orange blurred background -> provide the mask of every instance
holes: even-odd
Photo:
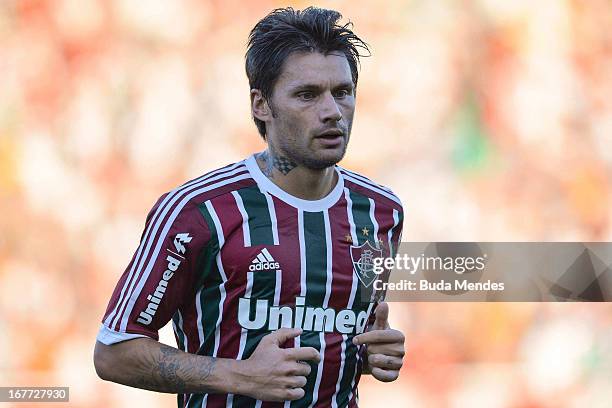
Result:
[[[266,1],[124,0],[2,0],[0,4],[0,385],[70,386],[71,407],[175,406],[175,397],[106,383],[96,377],[92,362],[92,350],[102,314],[114,286],[138,244],[146,213],[161,193],[208,170],[238,160],[264,147],[249,116],[248,83],[243,69],[247,35],[257,21],[275,7],[305,8],[310,3]],[[405,209],[404,241],[612,241],[612,6],[608,0],[513,0],[424,0],[372,2],[364,0],[325,0],[317,5],[337,9],[355,24],[355,31],[371,45],[373,56],[362,60],[356,117],[349,152],[342,164],[392,188],[403,200]],[[360,390],[361,407],[611,407],[612,402],[612,307],[608,304],[521,304],[392,303],[391,324],[406,332],[408,352],[400,380],[388,385],[364,378]],[[162,340],[175,345],[171,331],[163,329]]]

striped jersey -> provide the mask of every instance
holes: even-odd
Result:
[[[211,172],[163,195],[148,214],[140,244],[114,291],[103,319],[98,340],[108,345],[144,335],[158,340],[158,330],[172,320],[178,347],[185,352],[222,358],[248,359],[263,336],[281,327],[303,328],[303,333],[293,341],[295,347],[314,347],[322,355],[319,363],[312,362],[303,398],[294,402],[278,403],[256,401],[245,396],[228,394],[178,394],[178,407],[357,407],[357,390],[365,349],[352,343],[352,337],[366,330],[380,295],[373,289],[372,256],[393,256],[399,245],[403,218],[401,202],[391,191],[357,174],[336,166],[337,184],[329,194],[320,200],[302,200],[282,190],[262,173],[253,155],[245,160]]]

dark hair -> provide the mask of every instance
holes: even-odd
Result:
[[[359,56],[370,56],[370,51],[366,43],[353,33],[351,21],[343,25],[337,24],[342,16],[339,12],[315,7],[309,7],[301,11],[288,7],[274,10],[256,24],[249,36],[245,67],[251,89],[259,89],[267,101],[271,96],[273,87],[280,74],[285,61],[291,53],[299,51],[312,52],[319,52],[325,54],[335,51],[342,52],[346,57],[350,66],[353,83],[357,87]],[[265,123],[257,118],[253,118],[261,136],[265,138],[266,132]],[[359,48],[364,49],[368,54],[360,54]]]

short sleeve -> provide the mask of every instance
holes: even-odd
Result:
[[[197,204],[192,202],[182,203],[176,194],[168,193],[160,198],[148,214],[143,233],[138,247],[116,286],[107,307],[97,339],[106,345],[144,336],[158,340],[158,330],[166,324],[185,300],[193,294],[196,279],[198,258],[205,248],[210,238],[210,232]]]

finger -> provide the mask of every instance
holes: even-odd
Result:
[[[381,354],[386,356],[401,357],[405,356],[405,351],[404,347],[402,343],[376,343],[374,344],[369,344],[367,347],[368,354]]]
[[[375,321],[372,328],[375,330],[389,329],[389,325],[388,321],[389,309],[387,302],[382,302],[378,304],[375,310]]]
[[[311,368],[310,364],[303,362],[294,362],[296,363],[292,363],[290,367],[289,366],[288,374],[294,375],[307,376],[311,373]]]
[[[400,331],[392,329],[387,329],[385,330],[374,330],[358,335],[353,338],[353,342],[355,345],[375,343],[404,343],[404,335]]]
[[[387,370],[375,367],[371,369],[371,373],[374,377],[380,381],[385,382],[390,382],[396,380],[399,376],[399,371],[395,370]]]
[[[290,359],[297,361],[313,361],[318,363],[320,360],[320,356],[319,352],[315,349],[311,347],[300,347],[296,348],[286,349],[287,355]]]
[[[302,329],[285,328],[281,328],[267,335],[262,338],[261,342],[269,342],[278,346],[282,345],[286,341],[294,338],[298,336],[302,333]]]
[[[284,400],[291,400],[289,401],[301,399],[305,394],[305,392],[303,388],[287,388],[284,393]]]
[[[391,356],[379,354],[369,354],[368,357],[368,364],[373,368],[375,367],[390,370],[398,370],[402,368],[403,362],[402,358],[398,357]]]
[[[284,381],[283,379],[283,384],[288,388],[300,388],[304,387],[307,383],[307,378],[304,376],[290,376],[292,377],[287,377]]]

